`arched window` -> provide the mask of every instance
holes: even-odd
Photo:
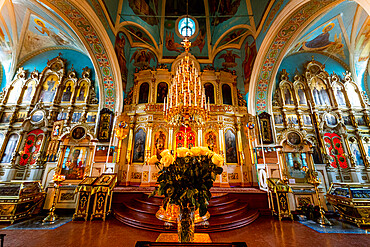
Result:
[[[142,83],[140,87],[139,94],[139,99],[138,104],[147,103],[148,103],[149,89],[149,84],[145,82],[146,83]]]
[[[214,87],[212,83],[205,83],[204,85],[205,91],[205,95],[208,103],[208,98],[210,104],[214,104],[215,103],[214,94]]]
[[[222,86],[222,90],[223,100],[223,104],[230,105],[232,105],[232,100],[231,89],[229,85],[225,84],[223,85]]]
[[[19,137],[17,134],[11,134],[9,138],[1,160],[1,163],[8,163],[10,162],[14,152],[17,145],[17,144]]]
[[[168,84],[166,82],[162,82],[158,84],[157,89],[157,103],[164,103],[164,100],[166,96],[167,98],[168,90]]]

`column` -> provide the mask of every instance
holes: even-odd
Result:
[[[168,149],[170,150],[174,150],[176,149],[175,145],[176,145],[173,137],[174,131],[173,126],[170,126],[169,130],[168,141]]]
[[[153,123],[148,123],[148,125],[146,137],[145,150],[144,163],[145,165],[146,160],[148,160],[151,156],[151,151],[152,141]]]

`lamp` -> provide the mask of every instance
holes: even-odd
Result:
[[[183,124],[188,126],[191,125],[203,125],[209,118],[210,104],[205,95],[205,90],[202,86],[198,71],[194,64],[194,62],[190,60],[189,54],[189,50],[191,43],[186,36],[182,43],[185,49],[185,56],[180,62],[177,68],[174,76],[172,80],[172,84],[169,89],[168,97],[165,98],[163,109],[165,121],[171,125],[178,125]]]

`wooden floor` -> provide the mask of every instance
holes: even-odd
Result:
[[[123,247],[134,246],[137,240],[148,241],[155,241],[160,233],[152,231],[141,230],[125,225],[113,218],[110,218],[105,222],[97,220],[91,222],[79,221],[70,222],[54,230],[0,230],[0,233],[6,233],[4,246],[9,247],[52,247],[56,246],[75,247],[83,246],[90,247],[100,246],[107,247]],[[294,247],[315,246],[346,247],[361,246],[366,247],[370,246],[370,235],[344,234],[329,234],[319,233],[299,223],[286,220],[281,222],[273,218],[264,216],[259,218],[251,224],[239,229],[224,232],[210,233],[211,240],[214,242],[239,241],[245,241],[249,247],[260,247],[279,246]]]

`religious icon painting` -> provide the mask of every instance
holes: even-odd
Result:
[[[84,127],[79,126],[72,129],[71,133],[71,137],[76,140],[79,140],[85,137],[86,133],[86,131]]]
[[[51,138],[54,139],[58,139],[61,134],[63,127],[63,125],[64,121],[55,121],[53,127]]]
[[[67,117],[67,112],[59,112],[59,113],[57,117],[58,122],[60,120],[65,120]]]
[[[282,114],[274,114],[275,125],[283,125],[283,118]]]
[[[258,115],[260,132],[261,132],[262,140],[264,144],[269,144],[273,143],[273,137],[271,125],[271,116],[269,113],[265,112],[262,113]]]
[[[225,136],[225,140],[226,158],[226,163],[237,163],[237,157],[236,140],[235,135],[230,129],[226,131]]]
[[[19,135],[15,134],[11,134],[9,137],[2,157],[0,163],[9,163],[11,160],[13,156],[13,152],[14,152],[19,139]]]
[[[44,80],[43,84],[40,98],[40,102],[48,103],[52,103],[54,99],[59,83],[59,80],[57,75],[53,74],[51,75],[50,75]]]
[[[307,105],[307,101],[306,96],[304,90],[304,86],[301,84],[299,84],[297,88],[298,101],[300,105]]]
[[[294,103],[292,96],[291,90],[289,86],[285,86],[283,89],[283,96],[285,105],[293,105]]]
[[[25,92],[24,93],[22,101],[22,103],[30,103],[33,97],[36,90],[36,82],[34,80],[30,80],[27,84],[27,88]]]
[[[74,88],[74,82],[72,80],[68,80],[65,85],[65,88],[63,92],[61,101],[64,102],[70,102],[71,98],[72,94],[73,96]]]
[[[328,112],[325,116],[325,120],[328,126],[336,126],[338,123],[337,119],[333,114],[329,113]]]
[[[167,144],[166,141],[166,134],[161,130],[154,134],[154,141],[153,154],[157,155],[158,159],[160,157],[160,153],[165,149],[166,149]]]
[[[217,152],[217,136],[215,132],[211,131],[210,131],[205,134],[205,139],[208,149],[212,151]]]
[[[364,166],[364,161],[363,161],[359,147],[357,143],[357,141],[353,142],[349,142],[349,144],[353,157],[355,161],[356,165]]]
[[[366,126],[366,124],[363,116],[356,116],[356,120],[359,126]]]
[[[95,123],[96,121],[97,113],[95,112],[89,112],[87,115],[87,119],[85,120],[89,123]]]
[[[347,125],[351,125],[352,124],[351,121],[350,116],[342,116],[344,124]]]
[[[136,133],[135,136],[133,158],[133,162],[144,162],[145,150],[145,146],[146,134],[143,129],[139,129]]]
[[[11,118],[13,114],[14,113],[8,112],[4,112],[2,115],[0,122],[1,123],[9,123]]]
[[[61,175],[65,175],[66,179],[81,180],[83,179],[85,171],[86,163],[88,159],[89,153],[89,148],[85,147],[72,147],[68,146],[65,150],[64,156],[61,169]]]
[[[167,97],[168,89],[168,84],[165,82],[160,82],[157,87],[157,103],[164,103],[164,99]]]
[[[292,115],[287,115],[287,122],[290,126],[290,124],[297,125],[298,123],[298,119],[297,115],[291,114]]]
[[[296,132],[289,132],[287,135],[287,139],[289,144],[292,145],[298,145],[302,143],[302,139],[300,135]]]
[[[33,112],[31,116],[31,122],[34,123],[39,123],[43,120],[45,115],[43,111],[42,110],[38,110],[34,112]]]
[[[311,126],[312,124],[311,117],[308,115],[303,115],[302,118],[303,118],[303,122],[305,126]]]
[[[17,113],[16,123],[17,122],[24,122],[24,120],[25,120],[27,116],[27,112],[26,112],[21,111]]]
[[[110,174],[103,174],[95,181],[93,185],[96,186],[110,186],[115,180],[117,175],[114,173]]]
[[[80,82],[80,84],[79,88],[77,92],[76,98],[76,102],[81,102],[79,103],[85,102],[87,97],[89,88],[89,84],[88,82],[84,80],[85,81]]]
[[[111,132],[113,117],[113,112],[110,110],[106,108],[104,108],[100,111],[99,124],[97,137],[99,141],[104,142],[109,142]]]
[[[75,123],[79,122],[80,119],[82,115],[82,112],[74,112],[72,116],[72,121],[70,122]]]

